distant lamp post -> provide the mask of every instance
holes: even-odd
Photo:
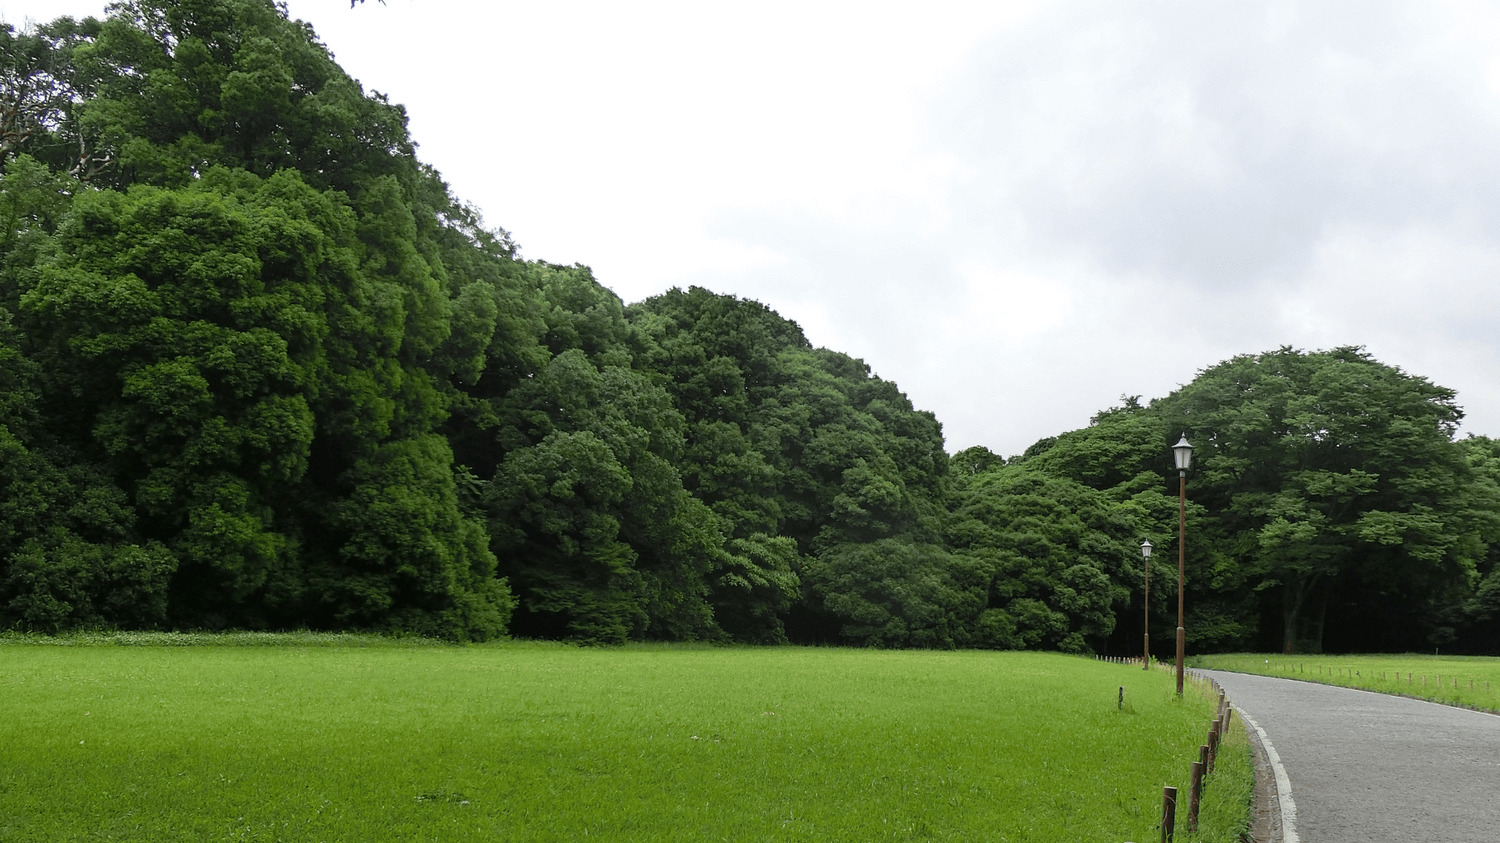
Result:
[[[1149,621],[1149,560],[1153,547],[1148,540],[1143,540],[1140,546],[1145,568],[1145,603],[1143,625],[1143,670],[1148,670],[1150,666]]]
[[[1191,462],[1193,448],[1186,439],[1184,434],[1173,448],[1175,463],[1179,473],[1179,537],[1178,548],[1179,552],[1178,567],[1178,623],[1176,633],[1176,695],[1181,696],[1183,691],[1185,644],[1184,609],[1185,551],[1185,482],[1186,474]]]

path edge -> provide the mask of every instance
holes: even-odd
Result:
[[[1300,839],[1295,829],[1296,809],[1291,790],[1290,780],[1268,735],[1244,709],[1232,703],[1232,707],[1240,716],[1251,739],[1258,783],[1264,779],[1265,789],[1272,798],[1267,799],[1264,808],[1269,817],[1267,832],[1268,836],[1263,842],[1259,836],[1252,837],[1259,843],[1300,843]],[[1262,801],[1262,788],[1256,787],[1256,803]],[[1252,832],[1259,835],[1260,829],[1252,827]],[[1271,776],[1263,775],[1268,768]],[[1263,807],[1257,804],[1256,809]]]

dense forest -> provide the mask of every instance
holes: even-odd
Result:
[[[1137,652],[1144,607],[1158,632],[1175,627],[1177,486],[1168,446],[1184,433],[1198,449],[1189,483],[1186,618],[1190,649],[1448,649],[1500,653],[1500,442],[1455,434],[1461,415],[1454,393],[1351,348],[1246,354],[1210,367],[1173,394],[1143,403],[1137,396],[1011,458],[974,447],[949,456],[939,422],[858,359],[810,344],[799,328],[764,305],[692,287],[627,306],[584,268],[521,259],[507,232],[486,226],[415,153],[403,110],[348,77],[310,30],[268,0],[128,0],[102,20],[61,19],[26,30],[0,28],[0,629],[51,631],[85,628],[362,628],[479,641],[509,635],[600,643],[647,639]],[[1151,605],[1145,608],[1141,540],[1153,541]]]

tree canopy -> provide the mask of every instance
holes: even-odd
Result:
[[[1322,647],[1328,613],[1349,605],[1388,608],[1383,626],[1470,583],[1484,542],[1464,500],[1471,472],[1454,437],[1461,414],[1452,391],[1378,362],[1356,347],[1306,354],[1287,348],[1259,355],[1237,357],[1209,369],[1162,404],[1165,417],[1196,436],[1195,500],[1215,516],[1215,529],[1257,589],[1273,593],[1280,608],[1282,648]],[[1340,617],[1340,625],[1376,626],[1352,617]]]

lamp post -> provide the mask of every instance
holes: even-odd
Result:
[[[1190,465],[1193,449],[1186,439],[1184,434],[1173,448],[1175,463],[1179,473],[1179,537],[1178,548],[1179,552],[1178,567],[1178,624],[1176,632],[1176,691],[1178,696],[1182,696],[1184,676],[1185,636],[1183,605],[1185,572],[1185,482],[1186,472]]]
[[[1141,552],[1144,560],[1145,574],[1145,604],[1143,622],[1143,670],[1149,670],[1150,664],[1149,625],[1149,560],[1153,548],[1149,540],[1144,540],[1141,544]]]

